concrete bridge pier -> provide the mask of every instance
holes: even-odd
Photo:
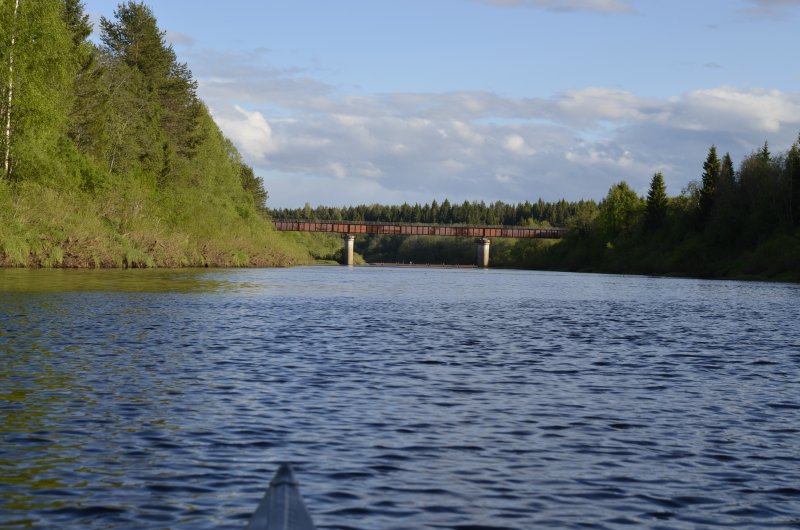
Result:
[[[342,237],[344,243],[342,261],[342,265],[352,266],[354,263],[353,252],[354,254],[354,245],[355,235],[345,234]]]
[[[476,265],[480,268],[487,268],[489,265],[489,260],[490,240],[486,238],[478,238],[475,240],[476,244],[477,256]]]

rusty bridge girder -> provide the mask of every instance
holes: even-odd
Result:
[[[551,227],[546,228],[534,227],[506,226],[469,226],[379,222],[328,221],[316,221],[273,219],[273,225],[277,231],[297,231],[338,233],[355,235],[360,234],[419,235],[488,238],[531,238],[560,239],[565,232],[565,228]]]

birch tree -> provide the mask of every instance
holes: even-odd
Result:
[[[2,148],[4,178],[21,179],[36,177],[53,177],[60,158],[56,153],[63,143],[71,98],[71,84],[74,72],[70,34],[62,17],[64,13],[64,2],[51,0],[7,0],[0,3],[0,24],[11,31],[0,31],[0,55],[3,59]]]
[[[5,93],[3,111],[4,131],[3,148],[4,154],[3,173],[6,178],[10,177],[11,135],[11,121],[14,83],[14,57],[16,38],[16,27],[17,17],[19,10],[19,0],[14,0],[14,7],[10,20],[4,21],[6,26],[10,28],[10,42],[8,48],[8,66],[5,87]]]

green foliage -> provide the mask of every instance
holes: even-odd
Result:
[[[164,37],[165,33],[158,28],[156,19],[150,8],[141,2],[128,1],[119,5],[114,14],[115,20],[110,20],[101,16],[101,40],[112,56],[121,58],[128,66],[141,72],[151,87],[156,88],[168,75],[175,58],[172,48],[166,44]]]
[[[601,225],[601,230],[605,233],[608,240],[613,240],[620,236],[629,237],[633,235],[641,218],[643,211],[643,203],[640,197],[630,188],[626,182],[623,181],[612,186],[607,195],[600,205],[599,221]]]
[[[232,143],[226,139],[225,142],[225,147],[231,162],[237,170],[241,186],[244,190],[250,196],[253,206],[261,216],[268,217],[268,210],[266,204],[268,197],[268,192],[265,190],[262,179],[256,176],[252,168],[244,162]]]
[[[72,36],[72,42],[75,47],[79,47],[83,45],[92,32],[92,25],[89,20],[89,15],[84,12],[85,7],[81,0],[65,0],[63,11],[63,19]]]
[[[261,181],[243,161],[231,143],[224,138],[196,94],[196,84],[187,66],[177,61],[174,51],[167,45],[150,9],[137,1],[120,4],[114,20],[101,19],[101,37],[105,45],[97,48],[86,40],[91,29],[80,0],[20,0],[20,13],[14,14],[15,2],[0,2],[0,25],[13,31],[14,39],[0,38],[0,115],[12,118],[10,151],[12,159],[11,179],[0,179],[0,265],[62,267],[241,266],[307,263],[312,258],[302,244],[274,231],[263,215],[267,194]],[[5,68],[13,55],[13,70]],[[4,105],[9,95],[13,106]]]
[[[15,180],[28,179],[57,179],[63,168],[59,163],[72,95],[70,89],[75,69],[75,63],[71,54],[72,48],[71,35],[62,18],[63,2],[48,0],[26,0],[19,2],[18,11],[16,2],[6,1],[0,5],[0,26],[11,30],[0,39],[0,55],[3,59],[2,74],[2,89],[0,93],[0,114],[3,134],[0,138],[4,177]],[[10,119],[10,128],[5,127]]]
[[[566,226],[569,229],[571,234],[583,237],[589,235],[599,214],[599,208],[594,201],[581,201],[578,204],[574,214],[567,219]]]
[[[191,158],[202,140],[203,131],[198,127],[201,116],[206,111],[196,96],[197,84],[186,64],[178,62],[174,49],[164,41],[164,32],[158,28],[156,19],[151,10],[142,3],[128,1],[117,8],[114,21],[101,17],[101,38],[107,60],[115,70],[110,76],[123,82],[123,90],[108,94],[109,101],[116,97],[127,98],[130,105],[139,110],[136,116],[115,116],[111,144],[108,149],[112,160],[116,158],[117,151],[125,151],[124,147],[134,147],[133,152],[148,162],[148,170],[157,174],[157,182],[162,185],[175,176],[175,166],[181,158]],[[126,146],[125,137],[148,138],[147,145]],[[131,109],[112,102],[110,109]]]
[[[679,197],[667,198],[659,230],[640,230],[649,227],[652,203],[660,202],[662,184],[654,175],[647,203],[647,214],[642,219],[636,213],[639,209],[635,195],[627,186],[614,185],[600,207],[600,214],[587,230],[572,230],[564,239],[548,248],[535,250],[521,257],[520,266],[571,270],[745,278],[766,277],[796,281],[800,280],[800,235],[795,221],[797,170],[800,165],[800,146],[797,142],[785,153],[773,156],[766,145],[745,158],[736,172],[728,153],[722,158],[714,185],[713,198],[704,225],[698,226],[697,219],[705,196],[701,182],[691,181]],[[707,176],[714,175],[713,151],[706,161]]]

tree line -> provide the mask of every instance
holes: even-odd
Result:
[[[597,220],[592,229],[610,242],[634,241],[639,237],[666,232],[675,235],[686,236],[701,235],[705,243],[716,246],[748,247],[779,235],[792,235],[800,225],[800,137],[787,151],[776,155],[771,154],[768,144],[744,158],[736,171],[730,153],[725,153],[720,159],[715,144],[709,148],[699,180],[692,181],[677,197],[668,198],[663,176],[660,172],[653,175],[646,198],[639,197],[624,181],[612,186],[604,200],[598,205]]]
[[[285,208],[269,210],[271,217],[278,218],[329,221],[347,220],[352,221],[414,223],[521,226],[538,225],[561,226],[583,209],[597,205],[592,201],[569,202],[563,199],[556,202],[546,202],[541,199],[533,203],[528,201],[514,204],[498,201],[487,204],[483,201],[465,201],[461,203],[451,203],[447,198],[440,203],[434,199],[431,203],[419,204],[386,205],[376,204],[339,207],[321,206],[313,208],[308,203],[302,208]]]
[[[744,158],[736,169],[729,152],[720,157],[716,145],[711,145],[703,163],[698,165],[699,179],[693,180],[676,196],[668,196],[662,173],[654,173],[646,197],[640,197],[623,181],[613,185],[604,199],[594,208],[588,208],[566,222],[570,229],[562,244],[530,252],[517,252],[517,258],[510,258],[511,264],[520,266],[618,272],[697,275],[702,276],[766,276],[800,280],[800,136],[787,151],[773,154],[767,143]]]

